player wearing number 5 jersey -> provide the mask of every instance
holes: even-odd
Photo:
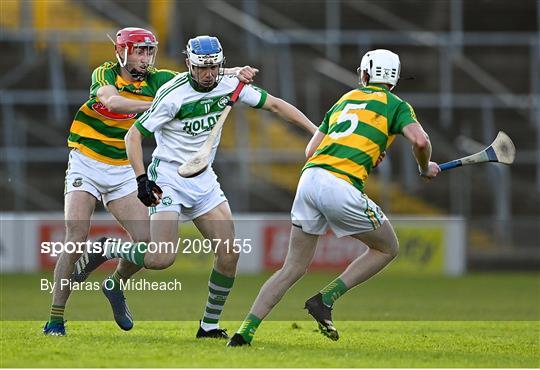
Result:
[[[390,92],[383,84],[373,84],[348,92],[327,112],[319,129],[322,140],[315,152],[308,160],[304,168],[320,167],[330,171],[335,176],[346,181],[362,192],[366,181],[379,156],[386,151],[397,135],[402,133],[404,127],[417,120],[414,112],[411,106]]]
[[[435,162],[430,162],[431,145],[428,137],[418,122],[412,107],[391,92],[399,80],[400,68],[399,56],[389,51],[380,49],[369,52],[363,57],[358,71],[362,86],[345,94],[326,114],[322,123],[306,149],[307,161],[300,180],[292,209],[292,228],[288,253],[283,267],[265,283],[241,327],[229,342],[229,346],[240,346],[250,343],[258,326],[291,286],[304,275],[314,255],[318,238],[330,228],[337,237],[350,236],[359,240],[368,246],[368,250],[352,262],[342,274],[305,303],[305,307],[318,323],[322,333],[334,340],[338,339],[338,333],[332,321],[331,312],[334,302],[347,291],[368,279],[386,266],[398,254],[398,242],[393,229],[383,212],[364,192],[364,185],[379,156],[389,147],[396,135],[402,134],[412,143],[414,155],[418,163],[421,175],[427,178],[434,178],[440,170]]]

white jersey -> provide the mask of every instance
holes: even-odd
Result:
[[[162,86],[157,92],[151,108],[147,111],[136,121],[135,125],[143,135],[148,136],[154,133],[157,146],[153,153],[153,157],[161,160],[183,164],[197,152],[206,140],[210,131],[217,122],[229,98],[240,81],[234,76],[224,76],[216,87],[208,92],[200,92],[196,90],[188,71],[180,74]],[[267,92],[251,85],[246,85],[239,96],[238,100],[254,108],[261,108],[266,100]],[[219,132],[218,138],[213,146],[210,163],[213,162],[220,140],[221,132]]]

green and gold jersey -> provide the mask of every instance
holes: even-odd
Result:
[[[125,165],[129,164],[126,152],[124,138],[127,132],[141,114],[127,114],[110,112],[97,98],[97,92],[100,87],[108,85],[116,86],[120,95],[130,99],[152,101],[158,89],[175,76],[177,72],[152,68],[144,80],[139,82],[130,82],[122,78],[119,63],[106,62],[94,70],[92,74],[92,82],[89,100],[80,107],[71,125],[68,141],[68,147],[76,148],[89,157],[104,163],[115,165]]]
[[[336,176],[350,183],[358,189],[364,192],[364,184],[380,154],[388,148],[397,134],[402,134],[403,129],[406,125],[417,121],[413,108],[407,103],[388,91],[383,85],[371,84],[366,87],[362,87],[349,92],[343,96],[326,114],[319,130],[326,135],[314,154],[308,160],[303,168],[321,167],[331,172]]]

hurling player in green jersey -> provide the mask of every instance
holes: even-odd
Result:
[[[432,180],[440,171],[439,166],[431,160],[431,146],[429,138],[417,120],[412,107],[390,91],[398,84],[400,69],[399,56],[388,50],[379,49],[365,53],[358,71],[362,86],[345,94],[328,112],[306,149],[307,162],[300,179],[291,214],[292,226],[288,253],[283,266],[263,285],[248,315],[228,345],[239,346],[250,344],[259,325],[292,285],[304,275],[314,256],[318,239],[330,228],[337,237],[350,236],[360,241],[367,246],[367,251],[351,262],[342,274],[305,302],[305,307],[318,324],[321,332],[332,340],[338,340],[339,334],[332,321],[331,311],[334,302],[346,292],[367,280],[388,265],[398,253],[398,241],[390,223],[382,211],[364,192],[364,184],[378,159],[393,141],[395,135],[402,135],[410,141],[421,177]]]
[[[159,87],[176,76],[176,72],[153,68],[157,50],[158,41],[151,31],[139,28],[125,28],[117,31],[115,46],[116,62],[108,62],[93,70],[89,100],[83,104],[75,116],[70,129],[68,144],[71,149],[65,183],[65,220],[66,230],[65,243],[85,242],[88,236],[91,218],[97,202],[101,200],[108,210],[128,233],[133,241],[149,241],[149,220],[147,208],[138,201],[134,172],[129,164],[125,150],[124,136],[140,114],[149,108]],[[96,266],[87,265],[88,257],[86,252],[79,258],[79,254],[62,252],[57,262],[54,273],[54,286],[50,316],[43,330],[46,335],[65,336],[64,310],[71,291],[70,284],[61,284],[69,280],[74,270],[73,281],[83,281]],[[121,258],[117,269],[105,282],[103,291],[110,303],[117,323],[123,330],[130,330],[134,324],[119,284],[120,280],[128,278],[141,268]],[[250,83],[257,70],[249,67],[226,69],[225,74],[234,74],[245,83]]]

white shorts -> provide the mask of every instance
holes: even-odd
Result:
[[[71,149],[69,156],[68,167],[66,171],[64,195],[74,191],[85,191],[91,194],[106,205],[109,202],[123,197],[138,190],[135,175],[130,165],[123,165],[119,166],[106,164],[98,161],[86,156],[76,149]]]
[[[291,213],[292,223],[308,234],[321,235],[325,234],[329,226],[338,238],[374,230],[378,228],[387,218],[379,207],[362,192],[346,181],[335,176],[327,170],[317,167],[313,167],[305,170],[301,176]]]
[[[150,216],[156,212],[171,211],[179,213],[181,221],[190,221],[208,212],[227,200],[217,180],[217,176],[211,167],[199,175],[191,178],[183,178],[177,172],[178,164],[154,158],[148,169],[148,177],[155,182],[162,189],[163,193],[160,204],[155,207],[150,207]]]

